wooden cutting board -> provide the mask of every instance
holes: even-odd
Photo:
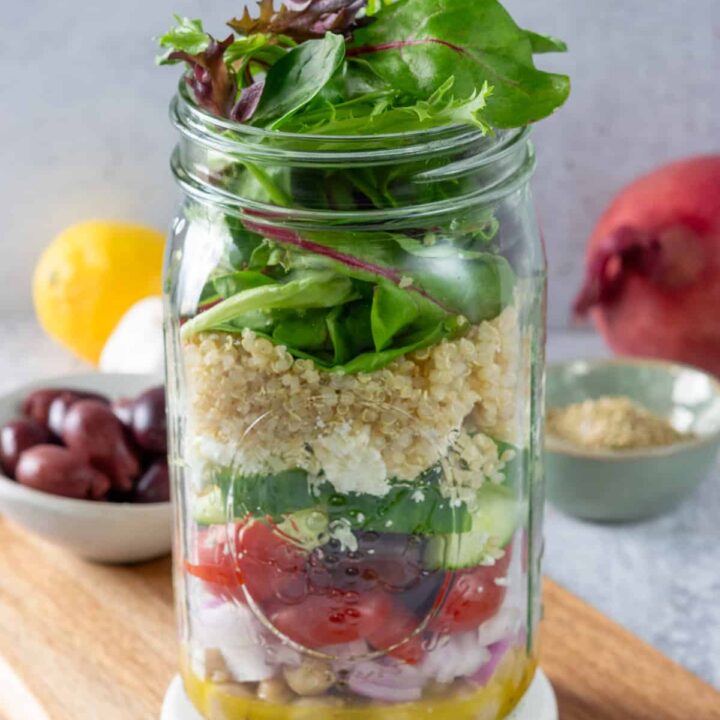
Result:
[[[113,568],[87,564],[0,521],[0,720],[157,720],[165,689],[176,669],[176,648],[170,566],[167,559],[136,567]],[[720,720],[720,694],[710,687],[549,580],[545,596],[546,606],[542,662],[558,693],[562,720]]]

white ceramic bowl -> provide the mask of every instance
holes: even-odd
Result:
[[[0,474],[0,513],[13,522],[53,543],[89,560],[108,563],[133,563],[163,556],[170,551],[172,543],[172,511],[170,503],[145,504],[111,503],[71,499],[44,493],[24,486]],[[111,374],[94,373],[53,378],[28,385],[0,398],[0,426],[20,415],[20,406],[24,398],[30,391],[40,388],[64,387],[102,393],[112,399],[135,396],[144,390],[161,382],[157,377],[145,375]]]

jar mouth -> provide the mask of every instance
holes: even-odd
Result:
[[[240,153],[252,160],[287,159],[298,165],[315,165],[327,163],[357,163],[363,165],[385,165],[404,160],[415,160],[432,157],[462,146],[472,147],[476,162],[483,158],[492,163],[518,144],[524,144],[530,133],[530,127],[497,130],[492,134],[485,134],[480,129],[464,125],[451,125],[407,132],[360,135],[324,135],[268,130],[210,114],[195,102],[185,82],[181,81],[170,108],[171,121],[179,132],[190,139],[221,152]]]
[[[181,136],[170,163],[176,179],[188,196],[205,205],[221,207],[225,213],[240,216],[246,213],[298,227],[331,222],[344,225],[392,224],[396,228],[411,224],[417,215],[440,217],[495,202],[526,184],[536,165],[530,137],[529,126],[487,134],[468,126],[457,125],[407,133],[359,136],[325,136],[268,131],[209,114],[195,103],[184,82],[171,104],[171,120]],[[366,201],[359,204],[351,193],[329,203],[319,190],[331,188],[340,173],[345,182],[356,182]],[[237,181],[238,168],[250,182]],[[294,181],[291,188],[282,184]]]

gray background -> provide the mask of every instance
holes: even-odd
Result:
[[[83,0],[61,4],[54,0],[2,1],[4,31],[0,46],[0,93],[3,99],[0,115],[0,196],[3,210],[0,228],[0,307],[5,315],[25,316],[31,312],[29,277],[40,250],[55,233],[71,223],[92,217],[136,220],[166,228],[177,197],[166,167],[173,138],[165,110],[178,72],[152,67],[155,50],[152,37],[167,28],[172,12],[207,18],[209,27],[221,32],[221,22],[243,3],[202,0],[127,0],[117,3]],[[568,322],[570,300],[580,281],[583,243],[603,208],[621,184],[669,159],[720,149],[720,94],[716,85],[720,63],[720,1],[706,0],[507,0],[508,7],[524,25],[565,38],[572,46],[570,55],[542,58],[542,65],[571,73],[575,91],[567,108],[536,131],[540,165],[535,185],[549,252],[551,272],[550,324],[560,327]]]

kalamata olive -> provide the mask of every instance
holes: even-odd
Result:
[[[139,503],[150,503],[169,502],[170,496],[169,475],[167,462],[163,460],[158,460],[150,466],[148,470],[144,473],[136,486],[132,501]]]
[[[165,392],[164,387],[160,386],[145,391],[136,399],[133,409],[133,420],[132,424],[134,437],[137,443],[144,449],[159,453],[167,453],[167,439],[165,401]]]
[[[354,550],[346,550],[337,539],[333,539],[310,555],[307,572],[312,585],[321,589],[331,587],[362,592],[378,589],[395,593],[407,592],[422,581],[422,544],[415,536],[385,533],[366,532],[357,534],[358,547]]]
[[[132,428],[133,414],[133,409],[135,404],[135,400],[128,398],[120,398],[112,403],[111,408],[115,416],[126,428],[130,429]]]
[[[47,427],[55,436],[62,437],[63,429],[66,415],[72,406],[82,399],[74,393],[68,392],[63,392],[54,399],[51,403],[48,411],[47,422]]]
[[[9,477],[14,478],[17,464],[20,456],[25,450],[37,445],[51,443],[51,435],[43,425],[31,419],[19,419],[8,422],[0,431],[0,466],[5,474]]]
[[[30,393],[25,399],[22,406],[22,411],[25,416],[36,421],[45,427],[49,427],[49,415],[51,405],[55,399],[63,395],[72,396],[77,399],[92,399],[106,403],[110,401],[102,395],[96,393],[65,388],[45,388]]]
[[[48,493],[78,499],[102,499],[111,487],[110,480],[103,474],[88,464],[82,456],[76,452],[56,445],[37,445],[23,452],[20,457],[16,470],[17,481],[29,487]]]
[[[131,489],[134,480],[140,472],[139,462],[126,441],[122,426],[113,413],[109,405],[93,400],[81,400],[72,405],[65,417],[62,435],[63,442],[71,449],[86,458],[89,463],[109,477],[114,488],[122,491]]]

